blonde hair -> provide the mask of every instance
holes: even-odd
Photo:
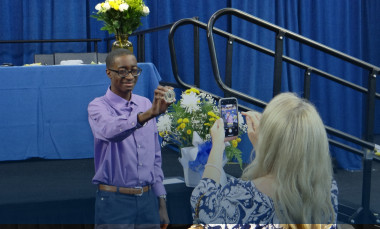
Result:
[[[252,163],[243,171],[242,179],[247,180],[252,180],[270,174],[275,177],[275,189],[273,198],[275,206],[275,212],[281,223],[295,223],[299,224],[322,223],[335,222],[335,215],[331,201],[332,168],[327,135],[322,120],[313,105],[291,93],[282,93],[277,96],[268,104],[263,113],[258,130],[258,140],[256,146],[256,157]]]

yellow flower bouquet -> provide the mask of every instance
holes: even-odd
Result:
[[[182,93],[180,101],[171,105],[166,112],[158,118],[157,126],[159,133],[163,140],[162,142],[162,146],[169,144],[175,145],[180,149],[188,147],[198,146],[198,152],[196,161],[203,165],[207,162],[209,152],[211,148],[211,141],[210,128],[219,117],[220,112],[215,100],[211,95],[204,93],[200,93],[196,88],[191,88]],[[237,161],[242,169],[242,153],[237,147],[241,140],[240,137],[228,143],[225,149],[226,156],[228,161]],[[246,133],[247,127],[240,112],[238,113],[239,127],[239,135]]]
[[[146,16],[150,13],[149,9],[142,0],[105,0],[105,1],[96,5],[95,8],[98,11],[92,17],[96,18],[101,21],[104,21],[104,25],[100,30],[106,30],[110,33],[113,33],[117,35],[126,34],[130,35],[134,31],[141,25],[141,17]]]

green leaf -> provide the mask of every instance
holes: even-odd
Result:
[[[228,161],[232,161],[237,160],[239,164],[241,169],[242,169],[242,154],[241,150],[232,146],[227,146],[225,149],[226,154]]]

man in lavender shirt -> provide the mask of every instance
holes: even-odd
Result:
[[[161,168],[161,153],[155,117],[166,111],[169,105],[163,98],[165,93],[170,87],[159,86],[154,92],[154,98],[152,104],[147,98],[131,93],[136,84],[141,71],[133,54],[126,49],[118,49],[110,53],[106,59],[106,73],[112,83],[105,95],[94,99],[88,106],[89,121],[94,137],[95,152],[94,156],[95,166],[95,175],[92,180],[98,187],[95,208],[95,222],[98,228],[131,228],[149,224],[153,227],[166,227],[169,222],[166,206],[166,193],[163,183],[163,172]]]

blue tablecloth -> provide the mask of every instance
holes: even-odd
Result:
[[[0,119],[0,161],[11,160],[22,160],[35,157],[50,159],[66,159],[89,158],[93,157],[93,136],[88,121],[87,106],[94,98],[104,95],[110,82],[105,72],[105,65],[86,65],[64,66],[56,65],[52,66],[10,67],[0,67],[0,104],[1,108]],[[155,89],[161,79],[160,75],[154,65],[150,63],[141,63],[137,65],[143,69],[142,73],[133,92],[146,97],[152,101]]]

